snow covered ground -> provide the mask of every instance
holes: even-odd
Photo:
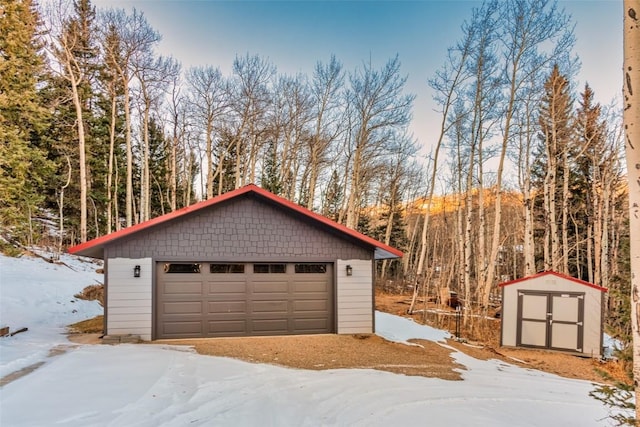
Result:
[[[452,357],[467,368],[462,372],[463,382],[408,376],[373,370],[350,370],[306,371],[200,355],[182,347],[139,345],[81,345],[70,348],[66,353],[49,357],[49,350],[58,345],[71,345],[63,335],[65,325],[96,315],[102,311],[97,303],[77,300],[72,296],[86,286],[103,278],[94,272],[97,266],[69,257],[62,258],[71,268],[51,264],[32,258],[13,259],[0,255],[0,326],[7,324],[13,328],[28,327],[30,331],[7,338],[0,338],[0,377],[37,363],[44,364],[29,374],[0,388],[0,425],[7,426],[387,426],[395,425],[412,426],[611,426],[607,408],[587,394],[595,387],[587,381],[571,380],[533,370],[524,369],[495,360],[479,361],[454,350]],[[447,333],[390,314],[376,313],[378,334],[395,341],[419,338],[442,342]]]

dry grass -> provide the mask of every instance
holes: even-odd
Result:
[[[97,300],[101,306],[104,306],[104,285],[89,285],[84,288],[81,292],[74,295],[74,297],[83,300],[92,301]]]
[[[80,334],[101,333],[103,332],[104,318],[102,314],[91,319],[89,319],[72,324],[68,326],[70,333]]]

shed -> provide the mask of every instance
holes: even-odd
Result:
[[[499,284],[502,289],[501,346],[537,348],[575,353],[591,357],[601,357],[603,346],[603,312],[604,294],[607,289],[594,284],[552,271],[547,271],[535,275]]]
[[[345,334],[374,332],[374,260],[402,257],[401,251],[386,245],[251,184],[236,190],[70,248],[69,253],[103,259],[105,272],[105,333],[112,336],[137,335],[144,340],[184,338],[332,333]]]

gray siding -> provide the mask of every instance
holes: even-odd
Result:
[[[139,335],[144,340],[151,340],[152,334],[152,287],[153,267],[151,258],[139,259],[128,259],[117,258],[108,260],[107,280],[109,284],[106,303],[107,309],[107,335],[123,335],[130,334]],[[141,265],[141,273],[139,278],[133,277],[133,270],[135,265]]]
[[[352,241],[338,237],[315,225],[300,219],[266,202],[250,197],[244,196],[194,213],[111,243],[105,247],[105,258],[138,258],[151,257],[157,260],[218,260],[275,261],[306,260],[330,261],[337,259],[356,259],[369,260],[373,258],[374,249],[356,245]]]
[[[501,346],[517,346],[518,314],[518,296],[520,291],[530,291],[564,293],[584,293],[584,315],[582,340],[584,345],[580,352],[591,357],[600,355],[602,343],[602,309],[603,291],[564,278],[551,275],[543,275],[538,277],[534,277],[512,284],[503,287],[503,305],[501,319]]]
[[[374,333],[373,316],[373,312],[372,265],[371,261],[359,260],[338,260],[336,264],[337,276],[337,334],[370,333]],[[346,266],[351,265],[353,273],[351,277],[346,275]]]

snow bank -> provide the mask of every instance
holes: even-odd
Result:
[[[103,282],[103,276],[94,271],[101,266],[72,256],[63,255],[61,259],[66,265],[48,263],[39,258],[24,256],[20,258],[12,258],[0,254],[0,326],[9,326],[12,331],[26,327],[29,331],[10,337],[0,338],[0,377],[43,360],[52,348],[60,344],[68,344],[65,334],[65,326],[103,313],[102,307],[95,301],[90,302],[76,299],[72,296],[81,291],[85,286]]]

